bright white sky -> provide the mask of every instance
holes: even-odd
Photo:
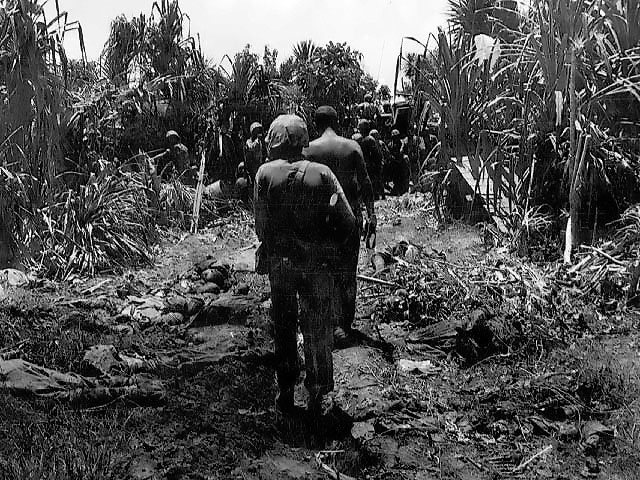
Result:
[[[396,61],[402,36],[412,36],[425,42],[430,32],[435,32],[445,21],[448,0],[180,0],[181,9],[191,17],[191,34],[200,33],[203,52],[217,64],[225,54],[233,55],[248,43],[261,57],[265,44],[279,51],[279,62],[288,57],[294,44],[301,40],[310,39],[323,46],[329,41],[346,42],[364,55],[364,66],[374,78],[392,87]],[[89,59],[97,59],[107,38],[110,22],[116,15],[124,13],[129,18],[142,12],[149,16],[152,0],[59,0],[61,9],[68,12],[70,21],[79,20],[83,28],[87,52]],[[66,47],[69,57],[80,58],[78,43],[72,32],[66,37]],[[54,3],[50,1],[46,8],[50,11]]]

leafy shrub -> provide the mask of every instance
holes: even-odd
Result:
[[[73,273],[84,275],[93,275],[98,272],[120,271],[126,266],[148,263],[153,259],[152,247],[158,238],[155,223],[155,213],[152,207],[153,192],[147,187],[146,177],[133,173],[116,176],[103,172],[76,191],[70,190],[59,195],[56,202],[37,212],[35,216],[36,225],[34,234],[41,248],[33,260],[34,266],[47,276],[59,279],[66,279]]]

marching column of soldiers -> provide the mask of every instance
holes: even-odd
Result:
[[[314,120],[319,137],[310,142],[306,121],[295,115],[280,115],[272,122],[264,141],[262,124],[255,122],[249,127],[250,136],[243,145],[232,125],[223,121],[211,151],[215,161],[208,161],[207,172],[218,177],[213,190],[214,194],[233,196],[253,203],[257,236],[261,243],[256,255],[256,273],[268,275],[271,291],[271,318],[273,323],[278,391],[276,407],[284,416],[295,412],[294,389],[299,372],[296,330],[301,329],[304,342],[305,385],[309,394],[307,417],[319,426],[326,394],[333,390],[332,350],[352,344],[356,333],[353,326],[356,311],[357,267],[362,238],[367,248],[375,248],[376,227],[375,200],[385,198],[385,194],[400,195],[408,192],[412,167],[407,153],[412,141],[402,141],[398,129],[391,129],[389,144],[383,141],[377,128],[377,108],[367,94],[364,102],[355,108],[358,117],[357,130],[350,139],[340,136],[338,114],[332,106],[322,106],[315,111]],[[186,160],[187,152],[175,130],[167,133],[169,148],[156,159],[167,175],[176,174],[180,168],[195,170]]]

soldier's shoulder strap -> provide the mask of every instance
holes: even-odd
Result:
[[[311,162],[307,160],[301,161],[301,167],[297,169],[294,180],[295,187],[297,190],[301,190],[303,185],[305,175],[308,168]]]

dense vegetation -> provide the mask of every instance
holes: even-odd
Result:
[[[415,121],[426,119],[428,110],[437,112],[440,119],[440,155],[446,165],[452,157],[470,156],[477,169],[502,170],[504,182],[494,188],[512,200],[510,211],[504,213],[504,219],[515,231],[544,211],[557,219],[562,208],[570,210],[574,244],[590,240],[594,223],[610,221],[632,203],[638,202],[638,171],[640,103],[640,2],[633,0],[532,0],[525,8],[514,1],[482,0],[450,0],[450,23],[430,37],[421,55],[404,55],[402,60],[407,80],[406,90],[422,108],[415,109]]]
[[[120,16],[114,19],[99,60],[68,60],[63,42],[83,42],[81,25],[70,22],[65,11],[46,19],[41,0],[7,0],[0,3],[0,97],[0,136],[0,264],[19,256],[48,275],[65,277],[73,273],[90,273],[150,259],[158,219],[182,225],[193,191],[181,184],[166,185],[157,192],[146,169],[147,153],[165,145],[164,132],[179,125],[182,140],[195,158],[212,153],[217,127],[227,122],[239,136],[246,136],[251,122],[267,124],[279,112],[295,112],[307,117],[317,104],[334,104],[343,116],[369,92],[388,99],[392,92],[374,81],[361,67],[361,54],[345,44],[317,45],[307,40],[295,44],[291,57],[279,61],[277,51],[266,47],[260,56],[249,46],[215,64],[205,58],[197,37],[189,33],[187,17],[176,0],[154,2],[149,12],[130,19]],[[503,181],[494,185],[495,195],[511,199],[503,220],[514,236],[555,224],[557,237],[563,209],[570,213],[574,244],[591,239],[593,227],[610,221],[638,200],[640,93],[640,3],[636,0],[534,0],[525,8],[511,0],[450,0],[450,22],[427,40],[422,54],[401,55],[398,66],[404,77],[398,86],[413,102],[413,122],[422,126],[429,119],[439,118],[437,157],[445,170],[452,159],[470,156],[476,170],[501,171]]]
[[[151,249],[157,237],[156,221],[160,219],[187,226],[183,214],[190,211],[193,191],[178,181],[164,186],[156,192],[146,167],[147,153],[165,147],[165,131],[177,128],[194,158],[211,152],[216,129],[223,123],[231,123],[236,132],[247,135],[250,124],[258,120],[268,125],[278,112],[297,112],[305,117],[320,102],[346,106],[361,100],[367,91],[374,92],[377,85],[361,67],[361,55],[345,44],[330,43],[323,47],[304,40],[295,46],[293,55],[279,65],[278,52],[266,46],[262,58],[247,45],[241,52],[225,57],[218,66],[206,59],[196,37],[188,35],[188,18],[176,0],[154,2],[149,15],[114,18],[99,61],[68,60],[63,41],[78,41],[78,36],[69,37],[69,31],[78,31],[80,44],[84,48],[81,25],[67,22],[68,14],[59,11],[53,20],[46,18],[42,0],[9,0],[0,4],[1,51],[2,139],[0,154],[0,264],[6,264],[17,256],[45,274],[64,279],[74,273],[93,273],[151,259]]]

